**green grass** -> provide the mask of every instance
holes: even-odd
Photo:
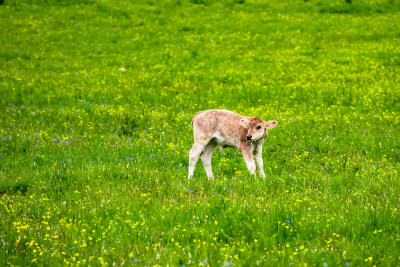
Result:
[[[400,123],[400,2],[395,0],[311,1],[208,1],[139,1],[5,0],[0,11],[0,265],[114,265],[255,266],[325,266],[400,266]],[[224,154],[216,152],[213,158],[214,181],[208,180],[199,161],[193,179],[187,180],[188,153],[193,143],[191,118],[198,110],[220,108],[279,122],[279,126],[270,131],[263,153],[267,179],[250,177],[239,151],[228,148]]]

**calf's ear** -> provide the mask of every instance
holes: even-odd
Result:
[[[240,120],[240,125],[244,128],[248,128],[249,126],[250,121],[248,119],[244,118],[243,118],[241,119]]]
[[[278,122],[274,120],[270,120],[272,121],[268,121],[264,122],[266,123],[266,129],[271,129],[277,126],[278,124]]]

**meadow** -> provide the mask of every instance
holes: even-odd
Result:
[[[4,0],[0,9],[0,266],[115,266],[400,266],[400,2],[396,0],[308,0],[269,1],[247,0],[172,0],[166,1],[144,0]],[[277,120],[280,124],[270,131],[263,150],[265,178],[250,176],[238,150],[216,151],[212,161],[215,180],[208,180],[200,160],[192,180],[187,180],[188,153],[193,143],[191,117],[198,111],[213,108],[226,109],[268,120]]]

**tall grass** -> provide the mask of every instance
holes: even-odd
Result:
[[[96,265],[273,266],[359,266],[364,265],[395,266],[400,264],[399,170],[400,166],[399,120],[400,104],[399,71],[400,73],[399,1],[155,1],[33,1],[5,1],[0,7],[0,152],[0,265]],[[187,180],[188,151],[193,143],[191,119],[195,112],[211,108],[228,109],[246,115],[277,120],[280,126],[270,130],[263,154],[267,179],[250,177],[240,153],[233,149],[213,155],[213,169],[216,179],[208,180],[199,161],[192,180]]]

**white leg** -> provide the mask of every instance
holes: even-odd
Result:
[[[263,168],[262,150],[262,145],[258,145],[256,148],[255,154],[255,158],[257,163],[257,166],[259,174],[263,177],[265,177],[265,174]]]
[[[207,175],[209,179],[213,179],[214,177],[212,172],[211,161],[212,156],[217,146],[218,145],[214,142],[209,142],[204,149],[202,154],[201,155],[202,162]]]
[[[249,147],[244,147],[240,148],[240,150],[244,158],[246,164],[249,171],[252,175],[256,175],[256,166],[253,157],[253,155],[252,150],[253,152],[252,146],[247,146]]]
[[[194,170],[199,157],[205,146],[203,143],[195,142],[195,143],[189,153],[189,170],[188,179],[190,179],[193,175]]]
[[[253,158],[249,159],[251,160],[246,160],[246,159],[245,157],[245,162],[249,171],[252,175],[256,175],[256,166]]]

